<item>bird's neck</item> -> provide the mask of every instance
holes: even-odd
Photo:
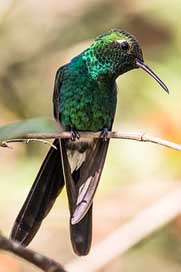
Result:
[[[114,64],[106,59],[106,56],[99,55],[94,49],[90,47],[81,54],[81,56],[86,65],[89,74],[92,78],[96,80],[103,79],[107,81],[115,81],[115,80],[117,76],[117,72],[115,69]]]

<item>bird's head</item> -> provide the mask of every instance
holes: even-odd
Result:
[[[87,60],[92,63],[94,74],[102,74],[113,75],[115,78],[124,73],[132,69],[141,68],[154,78],[162,87],[168,93],[168,89],[166,86],[150,68],[146,65],[144,63],[142,50],[138,42],[134,36],[123,30],[115,29],[110,31],[99,36],[87,51],[85,55]]]

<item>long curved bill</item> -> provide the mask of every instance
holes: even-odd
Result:
[[[145,71],[157,81],[164,90],[168,93],[169,93],[169,91],[167,87],[159,77],[145,64],[140,60],[138,59],[136,59],[136,63],[138,67],[143,69]]]

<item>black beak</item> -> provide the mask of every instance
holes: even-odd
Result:
[[[138,67],[143,69],[145,71],[157,81],[164,90],[168,93],[169,93],[169,91],[167,87],[159,77],[145,64],[140,60],[138,59],[136,59],[136,63]]]

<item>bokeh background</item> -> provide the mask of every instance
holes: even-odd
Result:
[[[168,86],[170,90],[170,96],[163,92],[159,85],[141,70],[135,70],[121,76],[118,80],[118,104],[113,130],[145,132],[166,138],[179,143],[181,139],[180,105],[181,97],[180,87],[181,83],[180,71],[181,61],[181,25],[180,21],[181,11],[181,2],[177,0],[154,0],[150,1],[142,0],[137,1],[129,0],[71,0],[46,0],[42,1],[28,0],[0,0],[0,125],[4,125],[15,121],[33,117],[46,116],[52,117],[52,93],[55,73],[58,67],[69,61],[73,57],[89,46],[96,36],[112,28],[118,28],[125,29],[134,34],[140,42],[143,48],[145,61],[162,79]],[[103,174],[95,200],[93,245],[100,241],[122,224],[132,218],[136,213],[157,200],[163,195],[179,186],[181,178],[181,156],[179,152],[166,149],[156,145],[119,140],[112,140]],[[0,149],[0,228],[4,234],[8,235],[18,212],[29,190],[48,147],[37,143],[27,144],[12,144],[13,149]],[[122,271],[126,272],[139,271],[154,271],[175,272],[180,271],[181,263],[181,220],[179,216],[171,223],[140,243],[124,255],[117,258],[101,271]],[[54,258],[64,264],[68,262],[74,258],[69,239],[68,216],[68,208],[65,192],[57,200],[54,207],[31,244],[31,248]],[[39,271],[36,268],[9,255],[0,254],[0,272],[15,271]]]

